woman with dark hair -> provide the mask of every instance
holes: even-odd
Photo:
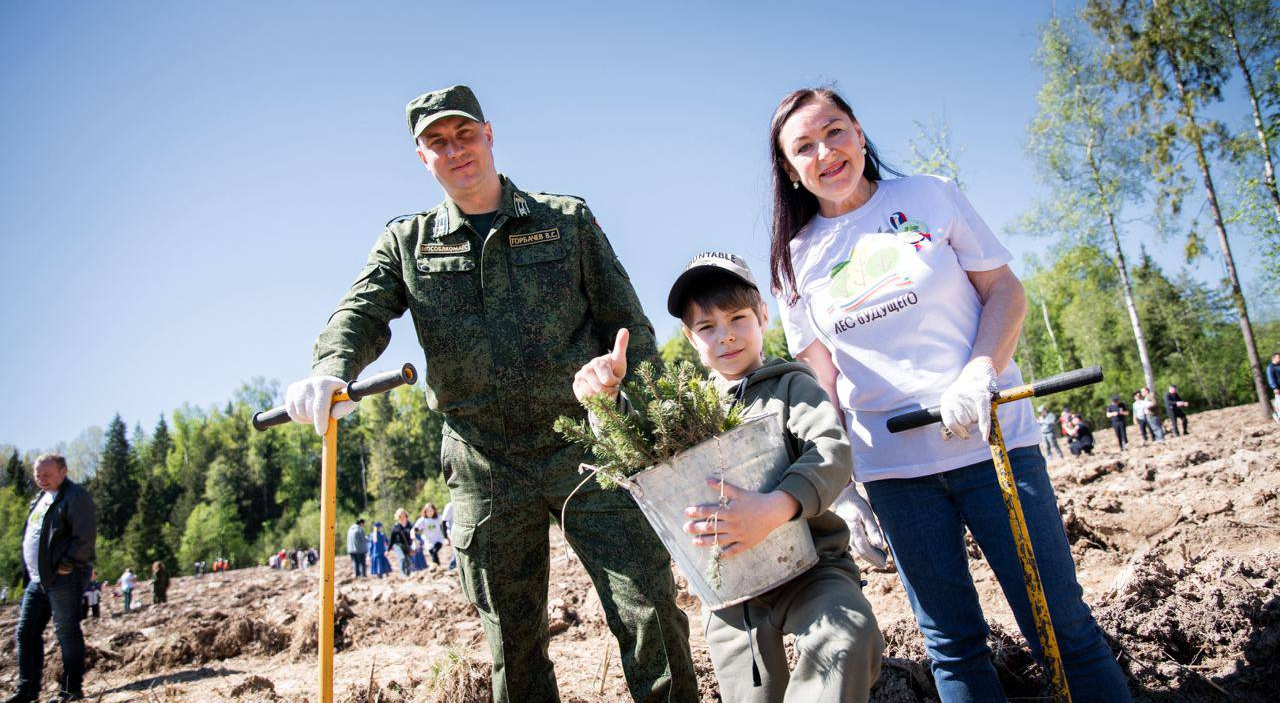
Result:
[[[1022,286],[1007,265],[1011,257],[952,181],[932,175],[885,179],[892,171],[883,165],[847,102],[830,89],[804,89],[788,95],[774,113],[770,133],[773,174],[772,282],[791,354],[809,363],[844,417],[854,451],[854,478],[863,484],[886,536],[927,646],[940,696],[945,701],[1004,701],[987,642],[988,630],[968,568],[963,533],[971,532],[997,576],[1022,631],[1038,658],[1041,654],[1035,622],[988,446],[991,391],[1023,382],[1012,357],[1026,307]],[[1077,700],[1129,700],[1126,682],[1083,599],[1047,472],[1029,399],[1000,406],[999,415],[1071,690]],[[889,434],[885,420],[908,410],[940,405],[944,426]]]

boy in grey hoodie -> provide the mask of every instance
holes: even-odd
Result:
[[[778,526],[792,519],[806,519],[819,555],[819,563],[785,584],[745,603],[702,613],[707,642],[725,701],[865,701],[879,672],[883,641],[869,603],[862,594],[860,572],[850,553],[851,526],[859,555],[880,566],[885,562],[883,540],[869,508],[851,483],[851,448],[839,417],[810,368],[802,363],[762,359],[762,349],[768,314],[753,277],[740,256],[714,252],[697,255],[673,285],[667,310],[682,320],[684,331],[728,402],[743,403],[748,417],[772,412],[781,418],[792,463],[774,490],[762,493],[724,484],[728,505],[690,506],[685,527],[695,545],[710,547],[718,541],[725,559],[756,545]],[[590,362],[576,375],[573,388],[580,399],[602,392],[617,395],[625,369],[625,330],[612,352]],[[799,659],[794,670],[789,672],[782,636],[794,633]]]

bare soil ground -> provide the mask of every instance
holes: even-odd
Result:
[[[1086,596],[1130,678],[1136,699],[1155,701],[1272,701],[1280,699],[1280,425],[1256,420],[1257,410],[1249,406],[1193,415],[1190,435],[1118,452],[1109,428],[1097,428],[1099,446],[1092,457],[1051,462],[1050,469]],[[94,701],[316,701],[316,594],[319,571],[277,572],[263,567],[173,580],[167,605],[150,606],[149,584],[143,583],[137,598],[149,604],[125,617],[116,598],[105,597],[103,619],[85,621],[90,666],[86,691]],[[352,580],[346,560],[338,561],[336,699],[345,703],[440,701],[463,703],[488,701],[489,666],[481,627],[453,572],[437,570],[383,580]],[[556,534],[553,540],[549,617],[553,634],[550,649],[564,702],[628,700],[619,657],[587,575]],[[873,701],[936,701],[921,640],[897,577],[891,570],[866,571],[867,591],[887,640],[886,656]],[[990,571],[975,547],[969,561],[991,625],[994,656],[1009,696],[1024,700],[1046,699],[1045,685]],[[697,599],[682,592],[681,601],[693,624],[692,645],[704,700],[720,700],[698,621]],[[0,690],[10,690],[17,678],[13,639],[17,608],[0,610]],[[46,692],[51,691],[60,663],[51,629],[47,641]]]

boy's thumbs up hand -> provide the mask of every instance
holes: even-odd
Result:
[[[627,369],[627,349],[629,341],[629,330],[625,327],[619,329],[616,336],[614,348],[608,356],[610,361],[611,369],[614,375],[619,381],[625,377]]]
[[[622,380],[626,376],[627,366],[626,352],[629,340],[629,330],[621,327],[617,334],[614,347],[609,353],[595,358],[582,367],[575,375],[573,387],[576,398],[581,402],[587,398],[604,392],[613,398],[617,397]]]

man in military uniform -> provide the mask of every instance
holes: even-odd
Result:
[[[427,359],[426,382],[429,407],[445,415],[441,459],[456,510],[450,536],[459,555],[463,590],[480,614],[493,658],[493,688],[495,701],[555,701],[559,697],[548,648],[549,515],[558,520],[567,498],[582,479],[576,470],[584,454],[550,429],[557,415],[584,416],[571,390],[575,371],[609,349],[622,329],[630,335],[628,368],[657,356],[655,336],[626,273],[584,201],[576,197],[523,191],[493,167],[493,132],[470,88],[456,86],[422,95],[407,105],[408,124],[421,159],[446,192],[446,200],[431,210],[393,220],[379,236],[365,266],[319,336],[314,351],[313,376],[290,385],[285,402],[294,421],[313,423],[322,434],[329,418],[345,416],[355,404],[330,404],[331,394],[376,359],[389,343],[389,321],[409,310]],[[695,701],[698,696],[688,644],[688,621],[677,605],[667,553],[627,493],[602,490],[588,480],[569,502],[563,530],[597,588],[610,629],[618,640],[630,693],[636,701]]]

